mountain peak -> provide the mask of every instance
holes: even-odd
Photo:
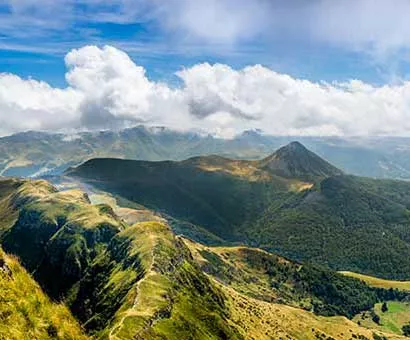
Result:
[[[280,151],[285,152],[295,152],[302,151],[304,152],[309,151],[303,144],[297,141],[293,141],[288,144],[284,146],[277,150],[278,153]]]
[[[312,179],[323,178],[342,174],[342,171],[332,165],[314,153],[307,149],[304,145],[297,141],[293,141],[279,149],[271,155],[260,161],[260,167],[282,177],[306,179]]]

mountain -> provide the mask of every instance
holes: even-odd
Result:
[[[218,236],[231,239],[238,226],[245,221],[256,219],[268,206],[276,192],[296,191],[314,185],[301,179],[280,177],[266,167],[265,162],[227,159],[219,156],[192,157],[187,160],[178,162],[168,161],[157,162],[137,161],[113,159],[93,159],[76,168],[67,171],[67,175],[81,178],[103,189],[117,193],[132,201],[181,219],[205,227]],[[321,173],[328,171],[326,166]]]
[[[138,126],[133,128],[115,131],[80,132],[69,134],[30,131],[0,138],[0,176],[38,177],[63,173],[68,167],[76,166],[90,159],[100,157],[111,157],[127,159],[155,161],[170,160],[183,160],[191,157],[215,154],[226,158],[259,160],[269,156],[271,151],[287,144],[296,138],[291,136],[270,136],[256,130],[246,131],[232,139],[223,139],[191,132],[177,132],[165,128]],[[316,153],[347,173],[370,177],[410,179],[410,138],[376,137],[348,137],[344,138],[330,137],[297,137],[303,144]]]
[[[111,159],[93,159],[67,172],[68,176],[75,177],[94,186],[205,229],[226,241],[241,242],[275,252],[297,261],[310,261],[339,270],[347,270],[394,279],[408,279],[410,275],[410,210],[410,183],[390,180],[378,180],[347,175],[297,143],[292,143],[261,161],[232,160],[218,156],[195,157],[182,162],[148,162]]]
[[[307,149],[299,142],[293,142],[281,148],[271,155],[261,161],[259,167],[282,177],[291,178],[302,178],[311,179],[323,177],[324,178],[332,176],[341,175],[342,171],[338,169],[312,152]]]
[[[244,247],[208,247],[174,234],[165,219],[139,206],[139,210],[121,207],[99,195],[89,195],[77,189],[62,191],[44,181],[7,179],[0,181],[0,242],[5,251],[19,257],[30,276],[12,256],[1,253],[0,282],[0,297],[5,303],[0,304],[0,338],[21,339],[21,335],[41,339],[53,338],[144,339],[278,339],[282,338],[303,339],[352,339],[401,339],[401,336],[361,327],[347,318],[370,308],[378,301],[391,300],[401,301],[409,297],[406,292],[373,288],[356,279],[347,277],[325,268],[297,263],[261,250]],[[91,200],[100,200],[94,205]]]

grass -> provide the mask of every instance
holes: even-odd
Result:
[[[309,310],[321,315],[342,315],[351,318],[360,311],[372,308],[375,303],[383,299],[395,299],[400,300],[409,295],[404,292],[394,291],[372,288],[359,280],[338,274],[326,268],[307,264],[299,264],[259,249],[244,247],[208,247],[186,239],[186,243],[198,264],[205,272],[222,283],[248,296],[264,301],[285,303],[292,306]]]
[[[7,232],[7,237],[18,231],[9,241],[20,246],[14,249],[20,252],[36,245],[47,245],[39,258],[43,259],[35,274],[42,284],[64,300],[89,333],[98,338],[114,340],[135,338],[144,339],[279,339],[288,337],[298,339],[349,339],[360,336],[362,340],[371,339],[374,331],[363,328],[342,317],[329,318],[316,315],[308,311],[271,302],[279,298],[285,303],[302,302],[305,308],[311,306],[307,300],[312,296],[303,295],[293,279],[302,277],[303,284],[311,288],[311,282],[327,288],[322,281],[333,280],[334,276],[321,276],[321,270],[304,271],[300,265],[260,250],[243,247],[206,247],[192,244],[175,235],[167,224],[159,220],[140,222],[130,225],[121,222],[113,212],[121,207],[112,207],[113,202],[101,196],[96,197],[95,205],[91,205],[82,192],[74,190],[59,193],[45,182],[24,181],[15,189],[3,189],[12,209],[18,206],[20,216]],[[56,330],[62,339],[80,339],[84,336],[80,327],[63,305],[52,303],[44,294],[36,300],[32,298],[35,282],[14,285],[20,290],[22,302],[14,301],[11,306],[16,309],[15,327],[19,327],[16,339],[24,339],[25,334],[35,339],[45,339]],[[348,286],[355,298],[365,300],[369,297],[361,291],[363,283],[335,274],[340,280],[334,281],[338,289],[352,280],[360,286]],[[59,227],[50,237],[44,237],[43,231]],[[204,266],[216,270],[214,277]],[[27,258],[33,259],[33,253],[27,253]],[[5,288],[14,286],[6,281]],[[339,290],[330,292],[339,294]]]
[[[70,313],[67,307],[61,304],[52,303],[38,285],[19,263],[17,259],[11,256],[5,255],[0,249],[0,257],[6,263],[1,267],[10,269],[10,275],[0,269],[0,339],[14,340],[33,339],[73,339],[83,340],[87,339],[79,324]]]
[[[115,315],[110,327],[105,330],[101,333],[107,335],[111,339],[122,339],[130,338],[143,330],[146,325],[152,319],[154,315],[167,306],[168,302],[165,295],[171,286],[171,283],[167,277],[153,270],[154,262],[154,249],[158,242],[164,242],[171,247],[172,237],[167,226],[158,222],[142,222],[129,227],[119,234],[118,237],[130,240],[130,244],[128,256],[133,256],[138,254],[144,271],[144,275],[128,292],[121,307]]]
[[[229,310],[231,311],[230,320],[234,324],[245,339],[258,339],[262,340],[275,339],[279,340],[292,339],[314,340],[323,339],[328,339],[349,340],[354,339],[371,340],[376,339],[375,334],[381,336],[381,339],[404,339],[402,337],[382,332],[382,331],[366,329],[360,326],[344,317],[326,317],[314,315],[313,313],[300,309],[284,305],[271,303],[252,298],[239,293],[233,289],[219,284],[221,288],[229,298]]]
[[[389,288],[402,290],[405,291],[410,291],[410,281],[398,281],[382,279],[372,276],[346,271],[341,271],[342,274],[351,277],[359,279],[363,281],[370,286],[380,288],[390,289]]]
[[[410,323],[410,303],[408,302],[386,301],[388,310],[386,312],[382,312],[381,308],[383,303],[376,303],[372,311],[368,312],[361,313],[354,318],[354,321],[362,326],[375,329],[378,329],[385,332],[393,333],[401,335],[403,326]],[[375,313],[380,319],[380,323],[375,323],[372,319],[372,317]]]
[[[138,337],[142,339],[157,339],[165,337],[169,339],[186,339],[190,337],[197,339],[219,339],[218,334],[227,334],[232,339],[233,330],[228,326],[222,317],[223,313],[223,307],[215,301],[222,303],[223,299],[218,294],[208,280],[196,266],[191,262],[188,250],[182,242],[172,234],[171,229],[165,224],[155,221],[138,223],[122,232],[119,236],[129,238],[132,244],[131,249],[139,254],[146,273],[129,292],[121,309],[117,312],[108,334],[109,339],[123,339],[133,337]],[[105,336],[109,331],[104,331]]]

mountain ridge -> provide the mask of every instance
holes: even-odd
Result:
[[[0,138],[0,176],[37,177],[51,175],[59,175],[70,166],[76,166],[91,158],[104,157],[154,161],[163,160],[183,160],[194,156],[216,154],[230,158],[259,160],[269,156],[270,152],[296,139],[321,156],[347,173],[371,177],[409,179],[410,175],[410,139],[403,138],[371,137],[365,138],[355,137],[347,138],[337,137],[269,136],[260,131],[249,131],[228,140],[192,132],[179,132],[164,128],[141,126],[115,131],[76,132],[69,134],[31,131]],[[357,159],[363,160],[357,163]]]
[[[316,268],[313,275],[298,277],[300,264],[294,264],[262,251],[248,248],[207,248],[175,235],[166,223],[151,215],[153,219],[128,225],[115,211],[122,211],[106,203],[90,204],[94,198],[78,190],[60,191],[43,181],[12,180],[0,180],[0,213],[15,211],[14,218],[3,222],[0,229],[0,244],[15,230],[24,231],[28,238],[14,237],[14,247],[5,246],[16,255],[22,255],[23,263],[34,269],[33,275],[46,291],[68,306],[91,338],[112,339],[167,339],[174,340],[192,337],[196,339],[267,339],[285,337],[299,339],[335,338],[348,339],[355,337],[370,339],[380,336],[389,339],[400,339],[400,336],[361,327],[341,315],[350,316],[357,311],[368,310],[379,298],[403,299],[405,293],[373,289],[355,279],[348,278],[324,268]],[[254,288],[244,269],[261,281],[261,289],[268,289],[272,285],[272,294],[279,294],[291,306],[267,300],[252,293]],[[341,295],[350,297],[348,304],[323,291],[316,291],[316,284],[324,274]],[[40,266],[27,262],[26,246],[30,240],[35,245],[40,245],[47,251],[47,262],[40,256],[34,256]],[[293,301],[280,278],[295,284],[303,299]],[[220,273],[227,273],[220,265],[231,266],[236,262],[239,266],[230,270],[235,275],[235,282],[224,281]],[[305,304],[310,302],[317,305],[316,314],[300,308],[300,303]],[[42,338],[55,338],[64,329],[57,326]],[[38,242],[38,226],[53,233]],[[194,251],[207,258],[210,266],[206,269]],[[116,226],[111,234],[102,230],[108,223]],[[3,275],[0,269],[0,284],[10,285]],[[28,223],[22,223],[29,210]],[[0,304],[0,319],[4,316]],[[32,329],[38,329],[39,325],[33,324]],[[43,272],[48,266],[48,276]],[[60,226],[56,232],[54,223]],[[262,258],[254,254],[265,254]],[[4,334],[0,324],[0,335]],[[250,289],[241,291],[241,287]]]
[[[221,157],[198,157],[184,161],[158,163],[100,159],[88,161],[67,174],[107,191],[201,227],[229,242],[244,242],[249,245],[263,248],[295,260],[315,262],[339,270],[349,270],[390,279],[408,279],[410,275],[410,262],[401,260],[410,256],[410,236],[407,231],[410,224],[410,183],[404,182],[369,179],[344,174],[338,169],[296,142],[275,152],[263,162],[257,161],[233,160]],[[364,249],[370,249],[370,253],[381,261],[374,261]],[[272,158],[274,162],[270,170],[268,166]],[[306,175],[310,169],[315,175]],[[301,155],[302,161],[296,159]]]

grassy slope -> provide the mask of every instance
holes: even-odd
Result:
[[[17,259],[11,256],[7,256],[0,248],[0,338],[9,340],[36,339],[87,339],[78,323],[64,305],[51,302],[49,298],[45,295],[39,286],[19,263]]]
[[[356,326],[344,318],[324,318],[303,310],[269,302],[260,295],[252,281],[247,284],[253,272],[238,280],[236,287],[222,284],[203,272],[184,241],[173,234],[169,226],[157,220],[150,222],[140,222],[130,226],[122,225],[108,206],[91,206],[81,193],[74,191],[59,194],[45,182],[32,182],[22,181],[17,189],[3,190],[8,209],[18,209],[13,224],[4,228],[3,239],[10,240],[10,234],[16,243],[22,242],[21,233],[15,233],[20,229],[32,236],[22,240],[26,247],[30,241],[36,244],[35,251],[41,243],[45,250],[34,257],[40,261],[26,261],[28,266],[33,266],[35,276],[50,292],[55,293],[57,288],[62,289],[64,299],[87,330],[99,338],[126,339],[136,337],[143,339],[221,339],[263,339],[289,337],[297,339],[316,338],[332,336],[336,339],[350,339],[353,333],[371,339],[373,332]],[[21,223],[21,212],[28,209],[40,213],[30,217],[30,223]],[[57,226],[58,230],[43,242],[44,232]],[[269,295],[269,280],[260,286]],[[48,277],[62,278],[57,284],[49,282]],[[250,250],[251,254],[261,255],[261,250]],[[23,247],[14,246],[17,255]],[[24,249],[23,258],[29,259]],[[62,224],[61,215],[66,217]]]
[[[58,299],[65,296],[72,287],[85,273],[88,266],[98,253],[123,226],[107,205],[93,206],[89,204],[88,199],[82,192],[74,190],[60,193],[46,181],[21,181],[17,190],[10,194],[3,196],[1,201],[6,211],[16,217],[8,226],[4,225],[0,232],[2,245],[7,252],[17,254],[26,268],[33,272],[34,276],[51,296]]]
[[[229,293],[230,309],[232,311],[231,318],[235,323],[243,335],[245,339],[276,339],[280,340],[289,339],[311,340],[324,339],[336,339],[341,340],[346,339],[360,339],[364,340],[379,339],[406,339],[398,335],[395,335],[390,332],[383,333],[374,329],[366,329],[351,321],[344,317],[328,317],[318,316],[304,310],[284,305],[265,302],[245,296],[230,288],[225,287],[222,289]]]
[[[16,190],[5,190],[2,198],[10,211],[15,211],[15,217],[12,223],[3,229],[2,241],[8,250],[20,256],[27,267],[33,271],[35,276],[49,294],[65,301],[87,330],[94,335],[112,338],[130,338],[138,333],[146,339],[164,336],[170,338],[194,336],[199,339],[218,338],[222,336],[233,339],[238,338],[236,330],[227,325],[223,295],[209,281],[190,259],[189,251],[180,240],[174,237],[169,227],[157,221],[139,223],[122,231],[124,225],[113,215],[110,206],[91,206],[84,195],[76,191],[59,193],[44,181],[22,181]],[[154,327],[153,320],[157,320]]]
[[[399,336],[384,334],[363,328],[346,318],[338,316],[332,317],[319,316],[305,310],[282,304],[285,303],[300,307],[309,307],[308,302],[312,297],[312,293],[301,292],[295,281],[284,280],[287,275],[283,272],[279,275],[283,268],[294,266],[291,262],[258,249],[252,249],[244,247],[206,247],[184,238],[184,241],[190,249],[194,259],[208,274],[214,284],[222,290],[227,298],[230,314],[230,320],[246,339],[350,339],[354,338],[365,339],[376,339],[375,334],[391,339],[401,338]],[[276,275],[269,275],[263,264],[269,263],[266,258],[275,258],[276,267],[270,267],[271,273],[276,271]],[[300,271],[301,265],[296,265],[296,270]],[[340,282],[333,281],[333,285],[340,285]],[[304,285],[309,285],[313,282],[305,281]],[[359,291],[352,291],[353,296]],[[281,305],[275,302],[281,301]]]
[[[146,271],[144,276],[128,295],[124,304],[117,314],[110,328],[105,333],[111,339],[123,339],[137,336],[138,339],[219,339],[223,338],[236,339],[326,339],[330,337],[337,339],[351,339],[353,335],[365,339],[373,339],[373,335],[382,333],[363,328],[343,317],[322,317],[301,309],[265,301],[260,297],[250,297],[257,285],[253,282],[248,290],[243,289],[250,276],[244,275],[244,284],[225,284],[215,277],[202,274],[195,263],[199,263],[198,252],[203,247],[174,237],[168,227],[157,222],[135,224],[122,233],[133,240],[133,247],[141,254]],[[245,271],[250,268],[243,268],[244,263],[238,263],[234,257],[230,259]],[[215,248],[216,253],[221,252],[225,253],[228,248]],[[401,338],[385,334],[387,340]],[[261,284],[261,289],[268,291],[268,287]],[[246,248],[232,248],[234,253],[239,249]],[[257,279],[264,276],[260,272]],[[191,254],[196,261],[192,261]],[[255,274],[255,270],[248,275]],[[260,249],[254,251],[261,253]]]
[[[375,304],[372,310],[360,313],[353,319],[356,322],[365,327],[371,328],[398,334],[402,334],[402,327],[410,323],[410,306],[409,302],[387,301],[388,311],[384,312],[381,311],[382,302]],[[410,281],[397,281],[381,279],[376,277],[346,271],[341,273],[347,276],[359,279],[368,285],[374,287],[388,289],[396,289],[404,291],[410,291]],[[376,323],[371,319],[375,313],[380,317],[380,322]]]
[[[192,337],[196,339],[217,339],[221,336],[232,339],[240,338],[236,331],[229,326],[224,316],[228,311],[224,304],[224,298],[221,292],[215,288],[190,259],[189,251],[181,241],[173,235],[168,226],[158,222],[142,222],[128,228],[122,234],[132,240],[132,248],[142,255],[145,271],[144,276],[129,293],[123,306],[116,315],[109,334],[112,339],[128,338],[137,336],[142,339],[159,339],[165,336],[168,339],[183,339]]]
[[[0,231],[0,240],[5,250],[20,257],[22,263],[33,275],[47,293],[56,300],[66,301],[75,315],[90,331],[101,328],[101,322],[106,322],[112,317],[133,280],[138,275],[139,265],[138,257],[129,261],[128,266],[133,268],[133,274],[116,286],[104,288],[106,281],[105,273],[111,273],[122,266],[123,259],[119,257],[127,246],[113,237],[125,226],[107,205],[91,205],[86,195],[77,190],[57,192],[55,188],[45,181],[6,180],[0,182],[1,193],[0,202],[2,209],[0,213],[14,216],[5,223]],[[95,317],[103,309],[102,317]]]
[[[386,312],[382,312],[381,307],[383,303],[377,303],[371,311],[361,313],[357,315],[354,319],[354,321],[365,327],[369,328],[376,329],[386,332],[393,333],[400,335],[402,334],[402,326],[410,323],[410,303],[406,302],[388,301],[387,304],[388,309]],[[374,314],[378,315],[380,319],[379,323],[376,323],[371,319]]]
[[[347,271],[340,272],[344,275],[359,279],[363,281],[368,285],[374,287],[389,289],[390,288],[397,289],[405,291],[410,291],[410,281],[398,281],[381,279],[376,277],[361,274]]]
[[[376,302],[389,298],[403,299],[407,297],[406,293],[395,291],[387,291],[370,287],[356,279],[349,278],[325,268],[306,264],[302,265],[287,260],[278,256],[256,249],[244,247],[207,247],[191,241],[185,240],[200,267],[207,273],[220,282],[233,288],[242,293],[260,300],[271,302],[278,302],[313,311],[318,314],[325,315],[344,315],[351,318],[361,310],[370,309]]]

